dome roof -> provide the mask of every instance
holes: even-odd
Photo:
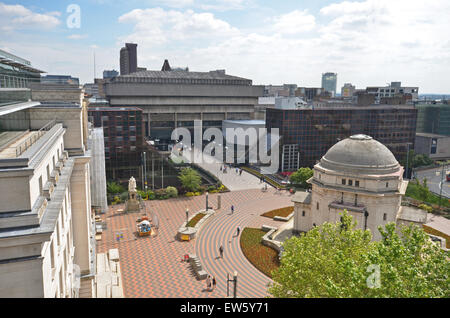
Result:
[[[375,174],[379,175],[395,173],[401,168],[391,151],[384,145],[369,136],[368,135],[354,135],[337,143],[327,151],[320,161],[320,166],[326,169],[350,173],[363,174]]]

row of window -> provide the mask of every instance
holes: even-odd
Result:
[[[351,179],[342,179],[342,185],[354,186],[353,185],[353,180]],[[360,186],[360,182],[359,180],[355,180],[354,185],[355,187],[359,187]]]

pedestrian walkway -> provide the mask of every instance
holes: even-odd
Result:
[[[197,163],[200,167],[208,171],[212,174],[216,176],[230,191],[235,191],[253,189],[261,189],[264,185],[260,182],[259,178],[245,171],[242,172],[242,174],[236,173],[236,169],[232,167],[227,169],[227,172],[225,173],[221,170],[221,166],[223,169],[224,164],[218,161],[216,158],[203,154],[203,160],[201,163]],[[184,157],[187,162],[191,154],[190,150],[184,150]],[[199,153],[196,149],[194,153],[197,157]]]
[[[283,224],[261,216],[263,212],[280,207],[292,205],[291,198],[287,193],[275,194],[275,190],[270,189],[267,193],[257,190],[234,191],[222,194],[222,209],[206,221],[198,236],[191,242],[181,242],[175,239],[178,228],[186,219],[185,211],[187,207],[190,211],[198,211],[204,208],[205,196],[187,198],[183,197],[161,201],[146,201],[146,207],[153,220],[156,216],[159,221],[158,235],[151,237],[137,237],[134,232],[136,231],[136,219],[140,217],[140,213],[118,214],[117,210],[124,207],[119,205],[110,208],[107,214],[102,216],[102,220],[106,222],[106,228],[102,236],[102,240],[97,242],[97,253],[103,253],[114,247],[119,250],[123,287],[125,297],[153,297],[172,298],[176,297],[189,298],[226,297],[226,274],[238,271],[239,278],[238,297],[265,297],[267,286],[270,279],[253,267],[242,254],[239,243],[239,237],[235,237],[237,227],[261,227],[262,224],[274,225]],[[189,263],[181,261],[185,254],[196,254],[207,273],[216,277],[217,287],[214,291],[207,291],[205,280],[197,280]],[[210,205],[217,208],[217,194],[209,194]],[[218,260],[220,243],[224,248],[224,256],[222,260]],[[232,204],[236,207],[232,216],[230,208]]]

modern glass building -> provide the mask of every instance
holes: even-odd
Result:
[[[269,131],[273,128],[279,128],[281,139],[280,160],[282,164],[281,171],[289,171],[296,170],[298,166],[303,167],[312,167],[326,152],[332,146],[337,142],[356,134],[366,134],[387,146],[394,154],[399,161],[406,156],[408,147],[413,150],[416,130],[417,110],[411,106],[376,105],[378,106],[358,106],[324,107],[313,109],[267,109],[266,116],[266,126]]]
[[[428,104],[425,103],[421,104],[415,104],[418,111],[417,126],[417,133],[423,133],[436,134],[441,135],[450,136],[450,105],[444,103]]]
[[[45,72],[32,67],[29,61],[14,55],[0,49],[0,88],[25,88],[29,87],[29,83],[34,82],[40,82],[40,74]]]
[[[336,95],[337,85],[337,73],[332,73],[329,72],[322,74],[322,87],[325,91],[332,92],[334,97]]]

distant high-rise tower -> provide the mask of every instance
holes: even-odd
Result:
[[[337,73],[332,73],[328,72],[322,74],[322,88],[326,91],[331,92],[333,95],[334,96],[336,95],[337,83]]]
[[[137,44],[130,43],[126,43],[124,47],[121,49],[120,54],[120,73],[121,75],[125,75],[136,72],[137,70]]]

